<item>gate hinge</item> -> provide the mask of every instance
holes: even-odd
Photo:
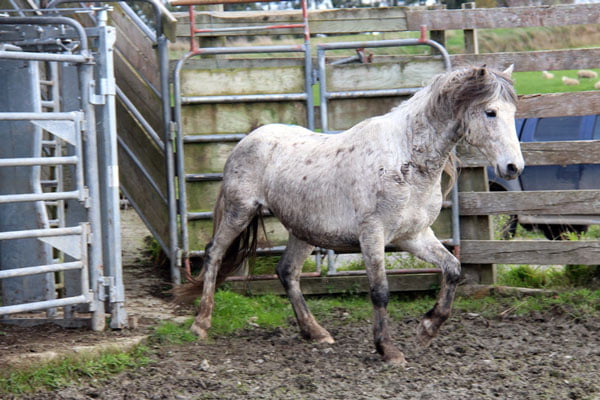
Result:
[[[177,137],[178,125],[176,121],[170,121],[169,124],[169,133],[170,133],[169,137],[171,141],[174,141],[176,138]]]
[[[98,297],[99,301],[104,301],[109,300],[110,304],[116,302],[116,288],[115,281],[114,277],[110,276],[102,276],[98,278]]]
[[[100,89],[101,89],[101,94],[97,94],[96,93],[96,81],[93,80],[89,82],[89,98],[88,100],[90,104],[97,105],[102,105],[106,104],[106,95],[102,93],[104,93],[103,88],[103,81],[105,81],[106,80],[101,80],[101,85]]]

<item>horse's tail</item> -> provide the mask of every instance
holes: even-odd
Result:
[[[248,225],[233,241],[224,254],[216,279],[216,287],[223,283],[226,278],[240,269],[248,258],[252,260],[255,258],[258,241],[258,231],[259,225],[264,228],[262,206],[259,206],[254,216]],[[196,277],[192,277],[187,283],[176,286],[172,291],[174,297],[173,302],[177,304],[189,304],[193,303],[195,299],[201,295],[203,290],[205,269]],[[214,218],[213,225],[213,240],[216,231],[223,220],[225,202],[224,201],[222,188],[218,195],[213,214]],[[203,263],[210,257],[210,249],[212,246],[212,240],[206,247]]]

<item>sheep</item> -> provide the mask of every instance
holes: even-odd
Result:
[[[599,81],[595,83],[594,88],[596,89],[600,89],[600,81]]]
[[[594,79],[598,78],[598,73],[594,71],[590,70],[579,70],[577,74],[578,76],[578,78],[589,78]]]
[[[562,77],[562,81],[565,85],[572,86],[579,85],[580,82],[577,79],[569,78],[565,76]]]
[[[547,71],[542,71],[542,75],[544,79],[552,79],[554,78],[554,74]]]

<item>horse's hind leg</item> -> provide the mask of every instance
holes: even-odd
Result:
[[[313,250],[314,246],[295,238],[291,233],[287,245],[285,252],[277,265],[277,274],[288,295],[298,322],[302,336],[307,339],[316,341],[322,343],[333,343],[334,341],[330,334],[323,328],[318,323],[308,308],[300,288],[300,275],[303,263]]]
[[[256,213],[256,208],[252,207],[236,207],[229,204],[224,208],[224,213],[220,223],[217,227],[211,243],[207,246],[204,263],[203,291],[197,314],[190,330],[201,338],[206,338],[208,330],[211,326],[211,321],[214,304],[214,295],[217,277],[220,268],[225,254],[232,243],[247,227]]]
[[[364,229],[360,237],[360,244],[364,259],[370,287],[370,295],[374,310],[373,330],[375,346],[379,354],[381,354],[384,360],[392,364],[401,365],[407,364],[405,358],[402,352],[394,345],[389,332],[387,317],[387,306],[389,299],[389,294],[388,283],[385,271],[385,247],[383,230],[376,226],[372,226]]]
[[[443,274],[441,287],[439,292],[437,301],[433,308],[425,314],[417,329],[417,339],[421,345],[427,346],[436,334],[441,326],[448,318],[450,314],[457,284],[460,278],[460,263],[439,241],[434,235],[431,229],[427,229],[417,240],[403,241],[397,243],[400,247],[412,253],[416,256],[441,268]]]

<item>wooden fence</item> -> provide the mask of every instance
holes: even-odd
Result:
[[[599,68],[600,64],[600,48],[478,54],[477,30],[482,29],[593,24],[599,29],[600,4],[543,7],[520,7],[496,9],[432,10],[404,7],[315,11],[309,12],[310,32],[329,34],[370,32],[415,31],[425,24],[434,39],[444,42],[446,30],[464,30],[466,54],[451,54],[452,66],[486,64],[500,69],[514,63],[516,71]],[[463,165],[460,181],[461,260],[463,269],[471,280],[488,284],[495,280],[494,263],[561,264],[597,264],[600,259],[600,244],[596,241],[492,240],[490,216],[498,214],[600,214],[600,191],[487,192],[486,163],[481,155],[463,148],[460,155]],[[216,58],[191,61],[184,71],[182,85],[186,95],[265,93],[288,93],[302,90],[303,62],[295,58],[237,59]],[[278,102],[187,105],[184,110],[185,135],[244,133],[258,125],[273,122],[305,124],[305,107],[301,101]],[[438,56],[376,56],[373,64],[352,64],[328,67],[328,90],[346,90],[413,87],[443,69]],[[600,109],[600,91],[520,96],[517,117],[542,117],[598,114]],[[600,163],[600,141],[524,143],[522,147],[527,165]],[[341,130],[372,115],[384,113],[403,99],[398,97],[332,100],[329,109],[330,129]],[[196,17],[197,28],[234,27],[271,24],[296,23],[301,19],[299,11],[279,12],[201,12]],[[186,144],[186,173],[212,173],[222,171],[224,161],[234,144],[230,142]],[[189,209],[199,211],[210,211],[219,182],[188,182]],[[209,238],[210,221],[200,220],[189,223],[193,246],[200,250]],[[410,279],[413,290],[431,288],[432,276]],[[271,223],[271,242],[277,244],[285,242],[284,229]],[[443,213],[435,228],[439,236],[448,236],[448,213]],[[183,37],[189,30],[187,14],[178,14],[177,35]],[[227,36],[248,34],[243,32],[229,32]],[[321,280],[316,286],[333,287]],[[398,276],[398,282],[408,282],[406,277]],[[199,36],[220,36],[215,33],[206,33]],[[397,283],[398,288],[404,288],[404,283]],[[256,285],[254,292],[263,291]]]

